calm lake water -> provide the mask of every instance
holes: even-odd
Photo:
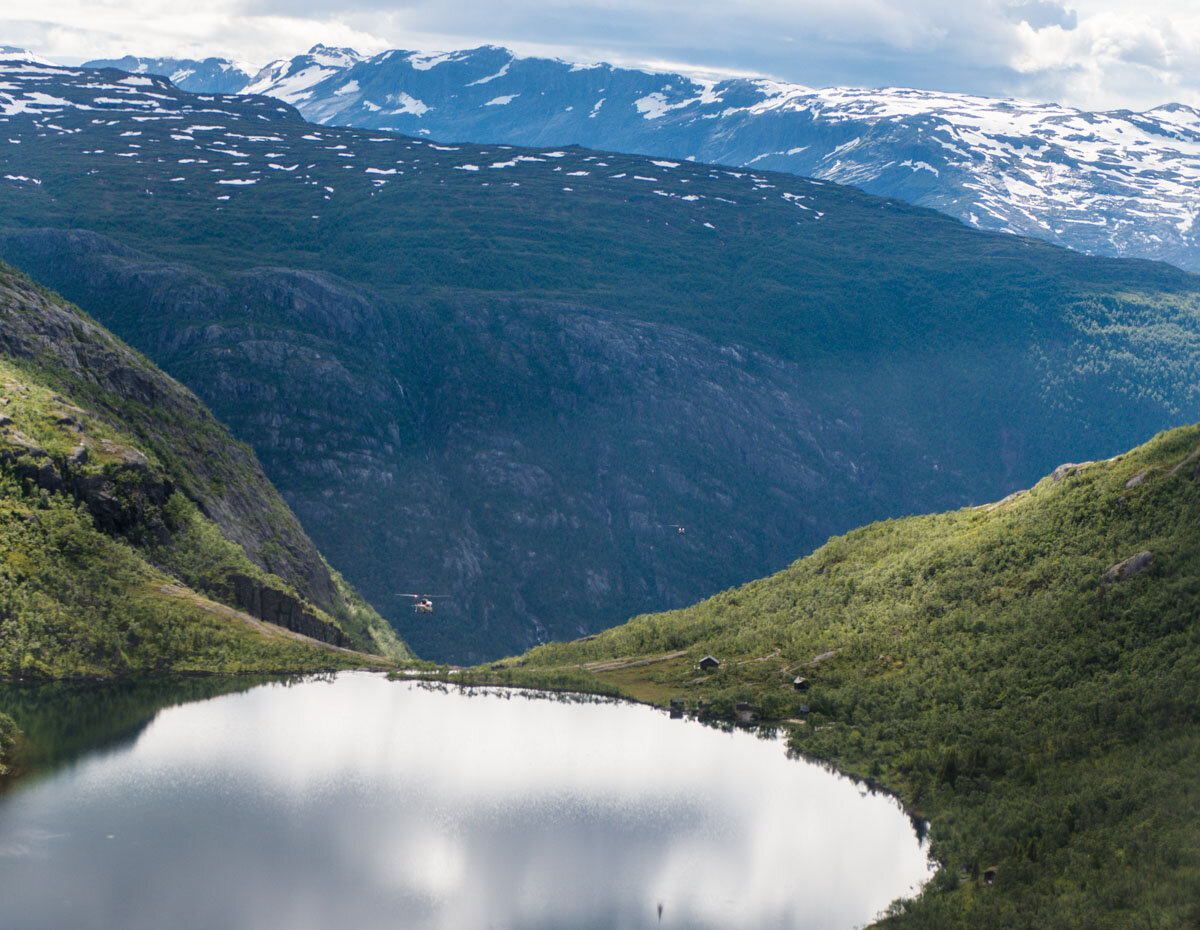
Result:
[[[614,702],[562,701],[515,692],[465,694],[350,672],[329,680],[275,683],[158,711],[152,719],[0,795],[0,926],[6,930],[298,930],[336,928],[580,930],[607,928],[851,928],[866,923],[897,898],[912,894],[930,876],[927,852],[898,804],[813,765],[787,758],[782,741],[673,719],[653,709]]]

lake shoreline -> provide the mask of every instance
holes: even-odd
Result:
[[[452,682],[391,680],[357,673],[215,692],[174,676],[159,688],[78,686],[25,691],[22,706],[42,715],[43,734],[71,744],[13,794],[0,795],[0,833],[21,853],[0,876],[0,895],[17,925],[68,913],[70,900],[44,892],[49,881],[114,888],[132,875],[159,874],[173,897],[100,896],[105,923],[130,927],[250,926],[238,916],[259,907],[264,887],[286,900],[300,893],[308,926],[354,901],[362,926],[384,926],[407,914],[409,926],[473,926],[482,914],[504,926],[657,927],[655,907],[666,906],[665,926],[713,929],[734,926],[851,927],[870,923],[895,900],[917,894],[933,873],[927,838],[901,805],[827,769],[792,758],[782,741],[730,726],[703,727],[612,696],[502,688],[459,688]],[[84,748],[76,724],[95,729]],[[214,898],[207,889],[214,880],[228,891]]]

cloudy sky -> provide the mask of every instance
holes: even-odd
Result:
[[[1173,100],[1200,106],[1200,0],[734,0],[300,0],[0,0],[0,44],[19,45],[66,64],[125,54],[188,57],[219,55],[257,64],[302,52],[316,42],[352,46],[365,53],[397,48],[441,50],[493,43],[527,54],[718,73],[761,74],[809,85],[906,86],[1055,101],[1088,108],[1148,107]]]

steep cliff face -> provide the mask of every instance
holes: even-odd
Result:
[[[281,577],[324,608],[332,608],[338,595],[318,552],[260,470],[251,450],[232,441],[195,396],[74,310],[55,302],[7,275],[0,313],[0,350],[5,356],[53,371],[66,387],[85,391],[100,413],[128,426],[159,460],[181,489],[194,499],[206,514],[263,569]],[[144,468],[144,456],[132,449],[130,469]],[[170,496],[165,487],[159,496]]]
[[[210,655],[189,656],[180,644],[165,645],[165,617],[201,616],[215,638],[206,648],[234,650],[229,660],[236,668],[239,639],[248,635],[232,614],[205,607],[203,594],[245,611],[248,615],[332,645],[403,649],[381,620],[331,573],[248,449],[231,438],[197,398],[77,310],[0,265],[0,476],[6,573],[0,582],[5,601],[0,676],[121,672],[162,663],[220,663]],[[310,668],[314,649],[280,641],[275,659]],[[153,632],[132,633],[120,612],[150,613]],[[97,600],[62,628],[58,621],[94,595]],[[112,557],[111,578],[92,578]],[[269,662],[274,646],[257,658]]]

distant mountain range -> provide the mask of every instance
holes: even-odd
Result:
[[[855,185],[868,192],[939,210],[979,228],[1030,235],[1090,253],[1162,260],[1200,271],[1200,248],[1195,221],[1200,208],[1200,112],[1174,103],[1145,112],[1086,112],[1067,107],[907,89],[817,89],[759,79],[702,80],[682,75],[523,57],[494,46],[437,54],[397,50],[366,58],[352,50],[318,45],[302,56],[274,62],[253,75],[228,61],[127,58],[88,63],[167,75],[187,91],[269,94],[294,105],[310,120],[324,124],[388,129],[438,140],[552,146],[568,144],[779,171]]]
[[[316,126],[272,97],[189,95],[158,76],[13,63],[0,68],[0,146],[0,254],[72,299],[192,388],[248,444],[324,554],[429,657],[486,660],[548,639],[585,635],[647,610],[677,606],[780,567],[837,532],[869,520],[1003,496],[1063,461],[1108,456],[1164,426],[1200,417],[1199,279],[1166,265],[1086,257],[1033,239],[975,231],[941,214],[819,180],[583,149],[440,144],[378,131]],[[399,592],[446,594],[433,615],[416,615]]]
[[[203,60],[167,58],[140,58],[129,55],[119,59],[89,62],[87,67],[113,67],[136,74],[148,73],[166,77],[179,88],[190,92],[232,94],[242,93],[252,80],[258,70],[248,66],[242,66],[225,59],[211,57]]]

